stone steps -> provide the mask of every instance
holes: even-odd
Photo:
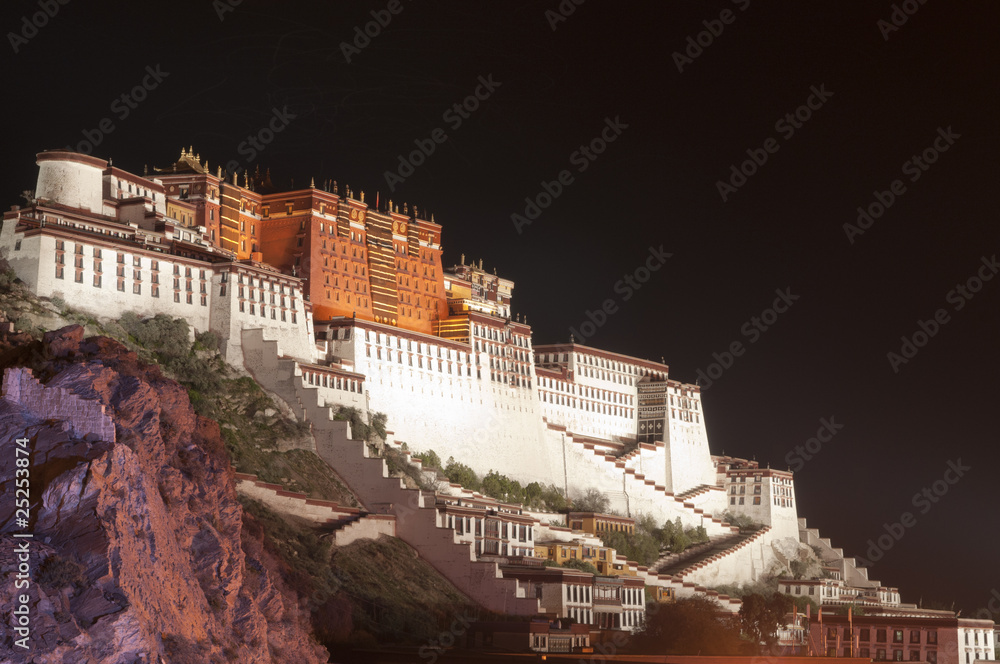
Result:
[[[744,538],[734,545],[726,549],[710,555],[689,564],[674,574],[675,578],[682,579],[686,576],[696,571],[714,564],[729,556],[734,554],[741,549],[752,544],[755,541],[761,538],[770,530],[770,526],[764,526],[763,528]]]
[[[260,501],[276,512],[292,515],[306,520],[316,525],[332,527],[341,527],[362,517],[361,510],[340,505],[335,502],[309,498],[306,494],[286,490],[280,485],[263,482],[254,475],[241,473],[236,473],[236,489],[238,493]]]
[[[333,420],[332,409],[319,405],[315,387],[304,385],[294,369],[294,361],[277,357],[277,342],[265,341],[259,330],[244,330],[243,339],[246,367],[261,385],[279,395],[290,394],[289,406],[302,405],[304,418],[312,426],[318,456],[334,469],[371,513],[395,516],[395,535],[411,546],[440,573],[473,601],[489,610],[504,614],[530,616],[539,613],[539,602],[533,597],[526,597],[524,587],[515,579],[504,579],[496,563],[475,560],[472,545],[457,541],[454,530],[439,526],[435,501],[416,489],[407,489],[400,479],[389,477],[387,465],[381,457],[371,457],[365,442],[350,439],[350,422]]]
[[[687,512],[689,525],[696,523],[703,524],[709,535],[725,535],[739,532],[738,528],[727,523],[678,496],[666,490],[664,486],[657,484],[643,475],[628,467],[619,459],[610,455],[590,444],[576,441],[571,433],[566,432],[566,437],[581,449],[592,454],[583,454],[603,471],[607,471],[609,463],[625,477],[626,486],[630,484],[637,490],[647,490],[651,489],[662,497],[672,499],[682,510]],[[552,424],[549,428],[555,428]]]

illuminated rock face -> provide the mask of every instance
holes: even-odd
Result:
[[[326,662],[326,652],[312,642],[306,615],[300,612],[294,595],[282,583],[259,538],[245,530],[217,425],[193,414],[184,388],[137,361],[135,355],[109,339],[82,340],[82,329],[75,327],[48,334],[44,346],[29,359],[35,370],[6,367],[0,411],[0,438],[6,451],[12,452],[14,439],[24,436],[31,440],[32,514],[31,569],[32,662],[231,661],[270,663],[276,651],[287,661]],[[14,453],[0,457],[0,514],[13,516]],[[0,562],[5,576],[14,574],[15,533],[25,530],[11,519],[0,526]],[[75,584],[55,579],[56,562],[80,571]],[[11,642],[0,643],[0,661],[16,661],[21,655]],[[0,605],[13,605],[14,583],[9,578],[0,591]],[[48,376],[44,386],[34,376]]]

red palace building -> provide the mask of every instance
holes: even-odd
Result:
[[[367,205],[363,191],[355,199],[349,187],[341,197],[336,181],[291,191],[275,191],[268,176],[244,174],[242,185],[236,173],[227,182],[219,168],[214,176],[193,151],[182,150],[177,162],[156,172],[155,177],[163,182],[169,214],[192,227],[204,226],[212,244],[235,254],[239,260],[250,259],[306,279],[306,290],[316,322],[343,316],[378,322],[428,334],[440,334],[442,322],[449,317],[441,258],[441,226],[420,217],[415,205],[411,213],[405,203],[402,212],[390,200],[385,211]]]

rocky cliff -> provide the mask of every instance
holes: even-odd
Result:
[[[84,340],[82,327],[74,326],[47,334],[41,343],[22,335],[0,337],[0,366],[5,374],[0,408],[0,619],[5,625],[0,643],[0,661],[51,663],[218,662],[326,662],[328,653],[311,636],[308,614],[300,607],[298,597],[282,580],[280,563],[263,545],[261,528],[244,528],[247,519],[236,497],[232,470],[215,423],[193,413],[186,390],[113,340],[99,337]],[[30,439],[31,525],[30,650],[15,646],[15,587],[18,562],[15,548],[24,544],[12,534],[25,531],[14,521],[15,438]]]

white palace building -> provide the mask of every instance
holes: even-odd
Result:
[[[262,366],[284,367],[285,373],[270,371],[262,382],[294,408],[305,392],[321,406],[354,406],[366,413],[386,412],[393,442],[465,463],[482,475],[493,469],[523,483],[553,484],[573,498],[594,487],[610,497],[614,511],[703,527],[714,540],[733,539],[732,547],[660,581],[701,588],[757,580],[806,545],[819,549],[841,593],[898,599],[798,518],[792,472],[758,467],[756,462],[711,455],[699,386],[672,379],[667,365],[575,343],[534,345],[530,326],[511,314],[512,283],[474,263],[443,267],[440,225],[405,205],[379,209],[335,182],[293,191],[275,191],[267,178],[214,175],[193,151],[182,150],[177,162],[142,177],[119,169],[104,160],[63,150],[39,153],[37,185],[27,204],[5,211],[0,236],[0,255],[32,291],[98,317],[116,318],[129,310],[146,317],[161,313],[186,319],[195,331],[213,330],[221,339],[224,358],[259,377]],[[726,512],[748,515],[766,527],[747,539],[721,518]]]

